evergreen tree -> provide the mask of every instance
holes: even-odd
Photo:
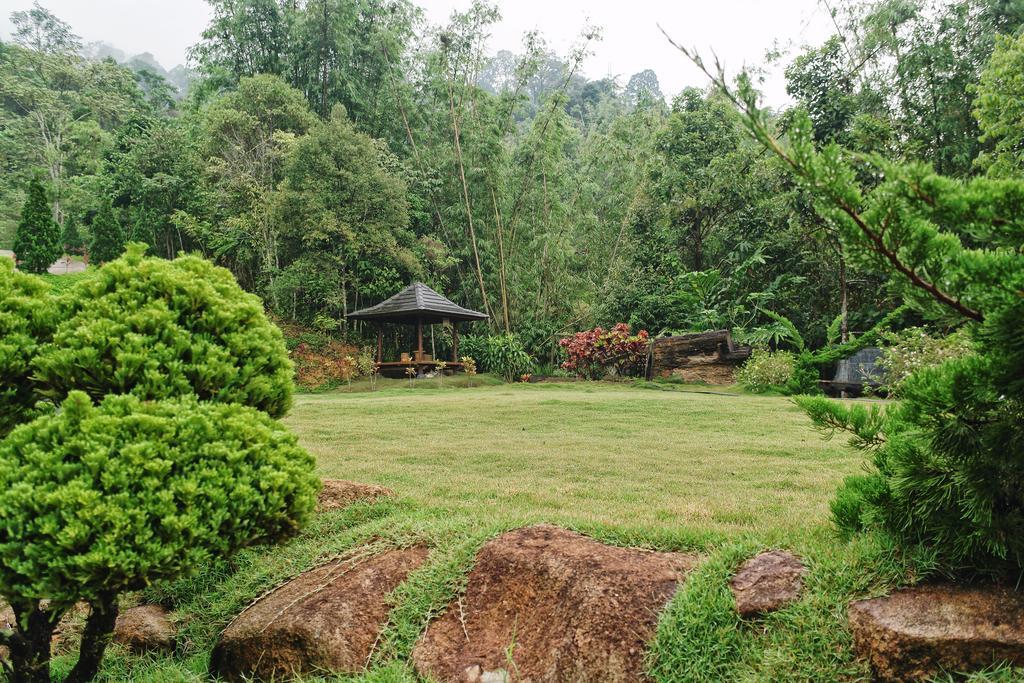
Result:
[[[28,194],[17,229],[13,247],[21,269],[34,273],[42,273],[63,254],[60,227],[54,222],[43,185],[36,177],[29,183]]]
[[[85,248],[85,241],[78,226],[78,222],[73,218],[69,216],[66,219],[63,231],[62,240],[65,252],[69,254],[82,254]]]
[[[116,259],[123,253],[125,245],[125,235],[109,200],[104,200],[92,223],[92,239],[90,245],[90,254],[96,263],[102,263]]]

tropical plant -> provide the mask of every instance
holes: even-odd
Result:
[[[314,473],[314,460],[285,428],[260,411],[234,404],[200,403],[192,396],[153,402],[130,396],[108,396],[96,407],[84,392],[71,391],[57,412],[18,427],[0,443],[0,520],[0,591],[17,615],[14,632],[0,632],[0,642],[10,648],[14,681],[48,683],[51,636],[62,615],[79,600],[92,606],[82,637],[78,662],[65,680],[78,683],[95,677],[117,618],[118,595],[193,572],[214,558],[224,558],[251,544],[277,542],[294,534],[312,510],[319,482]]]
[[[583,331],[559,341],[560,347],[565,350],[568,359],[562,363],[562,368],[579,376],[594,380],[599,379],[609,374],[617,376],[637,376],[644,372],[650,345],[649,336],[645,329],[634,335],[627,323],[618,323],[608,330],[598,327],[591,330]]]
[[[45,189],[38,178],[33,178],[29,184],[28,193],[16,231],[13,248],[21,268],[32,273],[44,273],[64,253],[61,241],[61,230],[52,217],[51,208],[47,200]]]
[[[513,382],[522,375],[533,370],[533,360],[527,352],[519,338],[511,334],[500,335],[482,336],[468,335],[463,338],[462,346],[479,364],[482,371],[498,374],[507,382]]]
[[[462,356],[460,360],[463,366],[463,370],[467,376],[467,386],[471,388],[473,379],[477,373],[476,361],[471,356]]]

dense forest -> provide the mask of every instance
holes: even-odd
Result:
[[[39,5],[13,14],[14,34],[0,49],[0,246],[10,247],[34,180],[40,181],[67,250],[107,261],[129,241],[143,241],[159,257],[195,251],[228,268],[246,289],[259,293],[275,316],[357,341],[364,334],[345,316],[417,279],[490,317],[490,332],[512,332],[540,360],[555,360],[558,339],[578,329],[624,322],[651,332],[731,328],[739,339],[779,343],[790,321],[815,348],[871,327],[901,303],[870,263],[847,258],[835,231],[777,157],[746,135],[734,103],[713,87],[686,89],[667,103],[652,70],[627,79],[587,80],[580,67],[601,31],[586,27],[568,56],[555,54],[538,34],[526,34],[520,53],[488,53],[488,34],[501,15],[495,6],[479,0],[444,26],[429,26],[417,6],[405,0],[211,0],[213,18],[190,53],[191,69],[172,80],[143,60],[124,63],[84,47],[72,28]],[[771,112],[771,125],[783,139],[799,108],[808,114],[816,143],[836,143],[851,153],[926,163],[949,178],[1020,174],[1024,125],[1019,109],[1024,43],[1014,37],[1024,23],[1024,3],[1014,0],[883,0],[832,4],[835,36],[788,57],[784,76],[795,107]]]

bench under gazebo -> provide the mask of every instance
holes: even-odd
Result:
[[[424,350],[424,325],[442,324],[451,325],[452,333],[451,360],[446,362],[446,367],[456,370],[462,367],[458,354],[458,322],[487,320],[486,314],[461,307],[424,284],[416,282],[410,285],[388,299],[374,306],[358,310],[348,315],[348,319],[371,322],[377,324],[377,360],[382,372],[415,368],[418,374],[435,367],[438,360]],[[384,324],[416,326],[416,350],[411,353],[400,353],[400,360],[388,361],[383,360]]]

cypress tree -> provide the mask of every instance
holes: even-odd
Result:
[[[80,254],[84,251],[85,243],[80,230],[79,230],[77,221],[71,217],[66,217],[62,240],[66,254]]]
[[[21,269],[33,273],[44,273],[50,265],[62,256],[63,252],[60,228],[53,219],[44,187],[38,178],[32,178],[28,188],[28,197],[22,211],[21,219],[18,224],[13,247]]]
[[[102,263],[114,260],[124,252],[125,244],[125,238],[124,233],[114,213],[110,200],[105,200],[102,204],[92,223],[92,240],[90,246],[90,257],[97,263]]]

